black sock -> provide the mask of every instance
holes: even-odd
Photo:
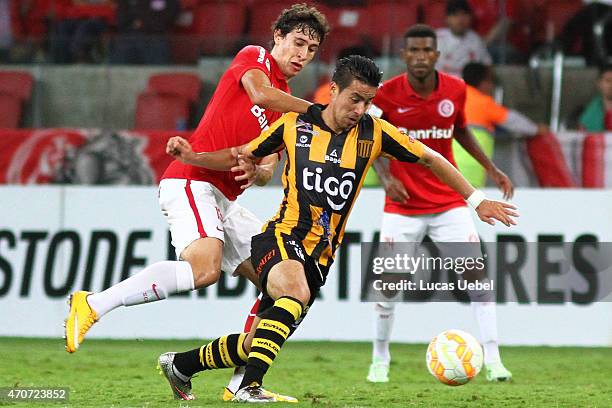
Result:
[[[237,367],[245,365],[247,361],[247,354],[244,348],[244,343],[247,333],[241,333],[239,334],[232,334],[221,337],[199,348],[185,352],[176,354],[174,360],[174,367],[183,375],[190,377],[198,372],[209,369]]]
[[[256,329],[248,358],[245,375],[239,388],[255,384],[262,385],[264,376],[290,333],[292,326],[302,313],[303,307],[301,302],[296,299],[285,296],[276,300],[273,306],[262,315],[262,319],[259,323]]]

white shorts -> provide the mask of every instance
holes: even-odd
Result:
[[[434,243],[476,243],[480,242],[470,211],[467,207],[457,207],[441,213],[418,215],[403,215],[392,213],[383,213],[380,237],[380,242],[390,244],[390,246],[383,246],[383,250],[390,251],[399,250],[413,256],[415,251],[419,248],[425,236],[428,235]],[[447,245],[437,245],[441,257],[470,257],[474,258],[483,256],[479,244],[463,245],[445,244]],[[401,247],[393,246],[393,243],[402,243]]]
[[[427,234],[433,242],[478,242],[479,238],[469,209],[463,206],[451,209],[441,213],[418,215],[403,215],[392,213],[383,213],[380,237],[380,242],[411,242],[420,243]]]
[[[250,257],[251,245],[251,237],[261,232],[262,224],[252,213],[234,201],[228,200],[218,189],[208,182],[179,179],[165,179],[160,182],[159,189],[159,201],[161,209],[169,225],[172,239],[172,244],[175,248],[177,259],[181,259],[181,254],[185,248],[198,239],[206,237],[212,237],[221,240],[224,244],[223,249],[221,270],[231,274],[242,262]]]

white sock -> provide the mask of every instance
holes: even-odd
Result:
[[[375,323],[376,337],[373,346],[373,354],[372,356],[373,360],[380,360],[389,364],[391,358],[389,350],[389,342],[394,320],[394,312],[395,304],[388,302],[380,302],[375,304]]]
[[[496,310],[496,304],[493,302],[471,302],[472,308],[480,330],[481,338],[481,342],[484,349],[484,360],[485,364],[488,364],[501,361],[498,344]]]
[[[235,394],[238,390],[244,376],[245,370],[245,366],[241,366],[243,367],[236,367],[232,376],[227,386],[227,387],[231,392]]]
[[[121,305],[128,306],[157,301],[164,299],[172,294],[195,289],[193,274],[190,264],[184,261],[162,261],[150,265],[138,273],[116,284],[102,292],[89,295],[87,301],[93,310],[101,317],[110,311]]]

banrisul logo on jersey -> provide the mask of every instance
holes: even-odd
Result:
[[[340,179],[332,176],[322,177],[323,169],[319,167],[314,168],[314,172],[307,167],[303,169],[302,178],[302,184],[305,189],[309,191],[314,191],[318,193],[325,193],[327,202],[333,211],[339,211],[343,209],[351,193],[354,189],[354,185],[356,180],[356,174],[350,171],[343,174]]]
[[[405,128],[401,127],[397,128],[402,132],[405,133],[410,137],[416,139],[422,140],[433,139],[449,139],[452,137],[454,129],[454,124],[449,128],[439,128],[435,126],[429,129],[425,129],[409,130]]]

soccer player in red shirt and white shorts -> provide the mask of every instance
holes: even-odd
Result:
[[[159,186],[159,203],[169,225],[178,261],[163,261],[152,264],[133,276],[99,293],[76,292],[71,295],[69,316],[66,322],[66,347],[68,352],[75,352],[90,327],[104,315],[119,306],[128,306],[162,300],[173,294],[209,286],[218,281],[221,271],[242,275],[257,281],[250,260],[251,237],[261,232],[262,223],[250,212],[234,201],[248,184],[244,177],[231,172],[215,170],[215,162],[211,161],[208,169],[187,165],[175,160],[168,167]],[[210,152],[247,143],[258,135],[285,112],[305,112],[311,103],[290,95],[287,81],[297,75],[313,58],[329,30],[326,18],[315,8],[300,3],[282,11],[273,27],[273,48],[268,52],[264,47],[251,45],[244,48],[238,53],[220,80],[202,119],[190,140],[195,151]],[[273,154],[263,159],[257,170],[257,184],[265,184],[271,177],[278,158]]]
[[[438,56],[435,31],[424,25],[415,25],[406,32],[404,48],[402,54],[407,66],[407,72],[384,82],[377,94],[370,109],[370,115],[382,117],[441,154],[454,165],[451,143],[453,136],[486,169],[488,174],[503,192],[505,198],[512,198],[513,186],[509,178],[492,163],[481,150],[467,128],[464,113],[466,87],[463,81],[434,69]],[[381,229],[381,242],[395,242],[420,243],[426,234],[435,242],[478,242],[479,238],[465,200],[424,168],[409,168],[398,161],[383,161],[379,159],[374,165],[383,183],[386,194],[385,205]],[[497,341],[496,309],[494,299],[482,298],[483,294],[468,291],[481,333],[481,341],[484,347],[487,378],[491,380],[509,380],[512,375],[501,363]],[[395,308],[393,302],[380,302],[375,305],[376,335],[373,346],[373,360],[367,379],[373,382],[387,382],[390,358],[389,342]],[[493,220],[482,220],[492,224]]]

